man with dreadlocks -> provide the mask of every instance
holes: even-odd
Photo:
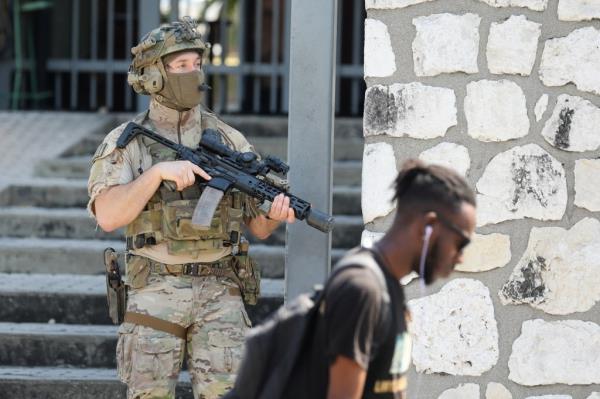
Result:
[[[392,225],[383,238],[370,249],[354,250],[340,261],[341,268],[327,281],[319,308],[319,314],[307,338],[306,349],[297,361],[283,395],[287,399],[316,398],[339,399],[405,399],[407,382],[405,374],[409,367],[411,348],[405,317],[404,295],[399,280],[412,272],[417,272],[425,284],[429,284],[439,277],[448,277],[454,266],[462,261],[463,250],[469,242],[476,225],[475,198],[473,192],[464,179],[452,170],[437,165],[427,165],[418,161],[408,161],[397,177],[395,188],[396,214]]]
[[[109,133],[94,155],[88,184],[89,200],[88,209],[103,230],[112,231],[125,226],[126,246],[126,284],[128,292],[124,322],[120,325],[117,349],[118,376],[128,387],[128,399],[173,398],[184,355],[187,351],[189,369],[195,398],[217,398],[231,386],[240,358],[245,331],[251,325],[242,302],[255,303],[259,292],[259,280],[256,265],[247,255],[248,243],[240,231],[244,223],[257,238],[264,239],[282,222],[294,222],[294,212],[289,206],[289,198],[281,195],[274,200],[268,213],[259,210],[253,199],[234,189],[223,195],[209,229],[198,229],[191,222],[191,216],[203,189],[202,183],[211,178],[204,170],[187,161],[176,160],[173,151],[139,135],[123,149],[115,147],[126,123]],[[184,19],[150,31],[132,51],[133,57],[127,80],[137,93],[151,96],[149,109],[136,117],[134,121],[171,140],[192,148],[197,147],[204,129],[209,128],[219,131],[223,143],[239,152],[254,151],[241,133],[227,125],[201,104],[200,88],[205,87],[202,66],[206,46],[191,19]]]

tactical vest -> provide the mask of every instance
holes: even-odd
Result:
[[[243,223],[244,209],[246,194],[235,190],[230,190],[223,197],[214,215],[209,229],[201,229],[194,227],[191,223],[192,215],[203,189],[197,183],[181,191],[176,191],[173,182],[167,182],[163,181],[138,217],[126,226],[126,236],[127,250],[138,249],[148,245],[154,245],[166,242],[169,254],[198,257],[202,251],[227,247],[231,247],[235,255],[241,238],[241,227]],[[152,159],[152,165],[159,162],[175,160],[175,153],[170,149],[143,136],[137,136],[137,140],[141,150],[148,152]],[[211,128],[216,130],[216,119],[213,115],[203,112],[201,116],[201,129]],[[220,132],[226,144],[233,147],[233,142],[227,137],[226,133]],[[147,113],[142,117],[138,116],[137,120],[145,120]]]

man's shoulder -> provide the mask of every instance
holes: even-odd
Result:
[[[244,146],[248,144],[247,140],[243,133],[238,130],[219,118],[217,118],[217,129],[221,132],[226,135],[233,140],[236,147],[240,147]]]
[[[119,125],[111,130],[103,139],[96,151],[92,159],[92,163],[98,159],[105,157],[110,154],[116,149],[116,145],[119,138],[120,137],[129,121]]]
[[[103,141],[106,142],[112,142],[116,143],[116,142],[124,130],[127,125],[127,124],[132,121],[129,121],[122,123],[114,128],[110,131],[108,132]]]
[[[330,292],[338,292],[339,294],[350,295],[360,294],[362,296],[371,297],[375,299],[380,297],[382,288],[378,278],[373,271],[363,265],[350,263],[346,265],[335,273],[331,278],[329,285]]]
[[[243,152],[250,151],[254,151],[253,147],[250,144],[242,132],[241,132],[227,123],[218,115],[212,111],[205,108],[200,108],[202,118],[209,118],[213,119],[217,129],[222,134],[228,138],[231,142],[237,151],[241,151]]]

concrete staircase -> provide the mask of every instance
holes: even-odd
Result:
[[[124,248],[122,232],[105,233],[97,227],[84,208],[87,202],[86,182],[91,156],[103,135],[90,135],[55,159],[44,161],[35,166],[36,178],[12,184],[0,192],[0,312],[0,399],[55,399],[112,399],[125,397],[125,387],[117,380],[115,366],[116,329],[107,316],[102,259],[102,250],[109,245],[119,250]],[[336,123],[334,178],[334,210],[336,225],[333,234],[333,262],[347,249],[359,244],[362,227],[360,204],[360,190],[362,143],[360,120],[341,120]],[[254,242],[250,250],[261,266],[263,277],[262,288],[263,296],[257,306],[247,308],[254,323],[258,322],[282,303],[285,229],[280,228],[266,241]],[[261,153],[286,157],[285,118],[234,117],[227,121],[248,134],[250,140]],[[192,398],[188,373],[181,373],[177,398]]]

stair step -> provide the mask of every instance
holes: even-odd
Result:
[[[115,352],[117,335],[117,326],[107,325],[89,325],[26,323],[13,323],[1,322],[0,327],[0,364],[6,365],[27,367],[38,366],[60,366],[106,368],[116,368]]]
[[[118,380],[115,369],[101,368],[37,367],[0,367],[0,398],[19,399],[23,398],[32,399],[126,399],[126,386]],[[188,372],[181,372],[177,388],[176,399],[193,399]]]
[[[2,207],[0,211],[0,237],[20,237],[86,239],[115,240],[124,240],[123,229],[108,233],[97,227],[95,222],[84,208],[49,208],[27,207]],[[332,235],[333,248],[350,248],[359,245],[363,227],[362,217],[358,216],[336,215],[336,223]],[[283,245],[285,241],[285,226],[281,225],[267,240],[258,240],[248,235],[251,242],[256,244]]]
[[[343,138],[335,138],[333,145],[333,159],[336,161],[358,161],[362,159],[364,147],[364,138],[348,137]],[[287,160],[287,138],[271,137],[248,137],[248,141],[253,145],[258,153],[264,156],[269,155],[275,156],[284,160]],[[309,160],[312,160],[311,154],[305,154]]]
[[[0,238],[0,273],[61,273],[84,274],[100,274],[104,273],[103,259],[103,252],[106,247],[111,247],[120,252],[124,251],[124,243],[120,241],[104,240],[45,239],[31,238]],[[250,253],[260,266],[262,276],[266,278],[283,278],[284,269],[285,248],[280,246],[253,245],[250,249]],[[341,257],[344,251],[340,249],[333,249],[332,254],[332,263]]]
[[[64,157],[40,161],[34,168],[35,176],[40,177],[62,178],[75,179],[86,179],[89,175],[92,155],[78,155],[80,156]]]
[[[256,138],[286,138],[288,133],[288,128],[287,117],[273,117],[250,115],[221,115],[224,121],[245,134],[251,142]],[[116,119],[113,123],[98,134],[90,135],[80,142],[68,149],[63,155],[67,156],[76,155],[93,154],[100,142],[111,129],[134,118],[136,114],[122,114],[116,115]],[[346,138],[363,139],[362,118],[336,118],[334,122],[334,134],[336,138],[348,139]]]
[[[58,158],[39,162],[35,167],[35,173],[37,177],[65,178],[72,179],[87,179],[90,169],[91,155],[78,156],[65,158]],[[361,182],[362,164],[360,161],[336,161],[333,166],[333,179],[335,185],[360,186]]]
[[[334,140],[334,158],[336,161],[361,160],[363,155],[364,141],[363,137],[336,137]],[[284,160],[287,159],[287,137],[247,136],[248,140],[261,155],[270,155],[278,157]],[[104,137],[103,135],[93,135],[85,138],[80,142],[63,153],[61,157],[85,156],[89,156],[93,154],[102,141]]]
[[[288,129],[288,117],[253,115],[221,115],[224,121],[242,132],[247,136],[272,137],[287,137]],[[339,117],[334,120],[335,137],[347,137],[363,138],[362,118]]]
[[[25,323],[46,323],[50,322],[76,324],[111,324],[107,311],[105,277],[100,275],[48,274],[0,273],[0,308],[0,321],[4,322]],[[284,280],[262,278],[261,283],[261,296],[257,305],[246,307],[249,315],[254,324],[258,323],[283,303]]]
[[[95,220],[91,218],[86,209],[82,208],[50,208],[28,207],[1,207],[0,212],[0,237],[23,237],[85,239],[118,240],[123,239],[123,231],[117,231],[109,233],[104,232],[101,228],[97,228]]]
[[[57,208],[74,207],[85,207],[88,201],[87,186],[87,181],[79,179],[42,179],[31,179],[18,183],[14,183],[0,192],[0,206],[23,206]],[[333,190],[333,214],[357,215],[361,214],[360,198],[362,190],[358,187],[346,186],[335,186]],[[301,196],[301,192],[293,194]]]

